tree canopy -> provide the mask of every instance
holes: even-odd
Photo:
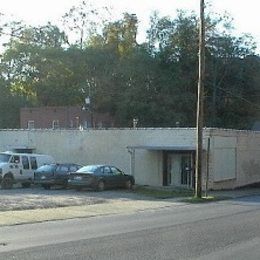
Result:
[[[0,72],[1,106],[0,128],[19,127],[19,108],[25,106],[51,106],[82,105],[86,96],[91,96],[92,109],[99,112],[107,112],[114,116],[118,126],[130,126],[134,117],[139,119],[138,125],[145,127],[168,127],[177,126],[190,127],[195,126],[196,112],[198,65],[198,17],[193,13],[179,11],[176,17],[161,17],[156,12],[151,15],[150,27],[147,31],[146,40],[142,43],[137,43],[138,18],[135,14],[124,13],[121,19],[114,21],[103,18],[107,9],[97,10],[90,6],[88,1],[83,1],[79,6],[73,7],[63,16],[64,28],[49,23],[38,27],[26,25],[19,21],[12,21],[8,23],[0,23],[0,36],[9,35],[9,40],[5,44],[1,57]],[[232,21],[226,16],[208,16],[206,20],[207,31],[206,52],[205,112],[206,116],[205,127],[215,127],[249,129],[259,115],[260,107],[260,58],[255,53],[255,43],[250,35],[236,36],[232,30]],[[72,31],[78,36],[73,43],[68,39]]]

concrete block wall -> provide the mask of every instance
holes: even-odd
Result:
[[[152,145],[164,146],[177,145],[195,146],[195,129],[188,129],[177,128],[173,129],[163,128],[161,129],[157,128],[155,129],[122,129],[100,130],[32,130],[12,130],[0,131],[0,150],[3,151],[18,147],[23,147],[36,148],[36,153],[43,153],[52,155],[58,162],[73,162],[83,164],[93,164],[104,163],[116,165],[128,173],[130,172],[130,155],[127,150],[127,146]],[[136,150],[135,163],[135,176],[137,183],[157,186],[162,184],[162,168],[161,152],[148,152],[145,150]]]
[[[141,129],[120,129],[96,130],[0,130],[0,150],[4,151],[22,147],[35,148],[36,153],[43,153],[52,155],[58,162],[73,162],[83,164],[87,164],[106,163],[115,165],[121,168],[128,173],[130,172],[130,155],[127,150],[127,146],[143,146],[147,145],[168,146],[196,146],[196,132],[194,128],[155,128]],[[223,189],[239,187],[254,182],[260,182],[260,132],[230,130],[216,129],[206,129],[204,132],[204,140],[203,183],[205,188],[206,178],[206,157],[207,141],[209,137],[211,141],[211,146],[209,156],[209,176],[208,181],[210,189]],[[162,152],[137,149],[135,156],[135,177],[138,184],[143,184],[157,186],[162,186]],[[216,163],[217,155],[221,149],[235,149],[235,156],[233,161],[225,161],[221,167]],[[232,164],[230,169],[235,169],[235,178],[216,181],[216,176],[221,175],[221,170],[225,169],[224,164]]]
[[[209,187],[216,190],[223,189],[232,189],[254,183],[260,182],[260,132],[248,131],[233,130],[217,129],[209,129],[205,131],[204,136],[211,137],[211,145],[209,163]],[[234,167],[231,167],[235,174],[235,177],[233,178],[217,181],[215,179],[221,169],[223,169],[222,165],[227,165],[230,169],[230,164],[234,164]],[[221,149],[233,149],[235,155],[233,159],[228,158],[224,158],[221,167],[216,161],[216,155],[218,151],[221,151]]]

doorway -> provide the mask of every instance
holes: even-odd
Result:
[[[194,157],[192,152],[167,152],[164,156],[164,168],[163,185],[166,186],[173,186],[187,188],[193,188],[194,186],[194,166],[193,168],[194,161]]]

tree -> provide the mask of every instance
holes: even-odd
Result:
[[[92,6],[91,2],[88,0],[83,0],[78,6],[74,6],[62,17],[64,26],[72,33],[76,36],[76,44],[83,50],[83,43],[90,37],[97,34],[99,27],[103,25],[106,21],[106,17],[109,12],[108,8],[103,8],[99,9]]]
[[[6,99],[21,105],[83,105],[86,95],[91,97],[92,107],[95,111],[108,112],[116,117],[119,126],[130,126],[134,117],[139,117],[139,126],[179,126],[195,126],[198,52],[198,20],[195,14],[182,11],[174,18],[164,17],[154,14],[151,19],[151,26],[147,33],[147,41],[142,44],[137,44],[136,37],[138,26],[138,19],[135,15],[125,13],[121,19],[111,22],[106,22],[100,30],[95,24],[90,29],[94,29],[94,34],[89,35],[88,23],[91,17],[85,15],[92,10],[85,0],[82,9],[74,8],[70,15],[66,16],[72,29],[81,32],[76,45],[69,43],[67,35],[58,27],[49,23],[44,26],[34,27],[26,26],[19,22],[12,22],[3,29],[10,34],[10,38],[1,57],[0,70],[0,76]],[[233,35],[229,21],[226,17],[211,17],[206,18],[207,33],[206,58],[207,63],[205,91],[206,99],[206,126],[213,126],[239,128],[248,128],[256,116],[258,110],[257,106],[259,94],[260,74],[259,56],[254,55],[254,47],[253,40],[247,35],[239,37]],[[92,12],[94,17],[101,13]]]
[[[231,20],[226,15],[216,17],[207,17],[206,22],[207,31],[206,46],[206,71],[207,75],[205,87],[205,92],[207,99],[205,111],[207,116],[206,121],[206,126],[233,127],[244,128],[249,125],[250,118],[249,114],[253,112],[246,96],[246,89],[256,88],[252,84],[249,85],[250,80],[246,80],[249,73],[247,66],[243,65],[248,63],[247,58],[254,55],[255,44],[250,36],[246,35],[239,37],[232,36]],[[150,30],[148,30],[148,39],[149,53],[156,58],[160,60],[163,66],[177,76],[174,80],[176,84],[172,84],[175,90],[181,89],[183,94],[177,102],[180,104],[180,108],[179,113],[185,115],[184,118],[189,118],[189,122],[194,125],[193,121],[195,108],[196,95],[197,69],[198,32],[197,17],[193,14],[189,15],[181,10],[173,21],[168,17],[159,18],[158,16],[154,15],[151,20],[152,22]],[[188,117],[192,114],[192,118]],[[188,125],[186,120],[185,125]]]

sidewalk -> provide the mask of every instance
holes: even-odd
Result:
[[[227,197],[231,199],[232,199],[249,196],[256,195],[260,195],[260,188],[239,188],[241,189],[229,190],[213,191],[209,191],[208,194],[210,196],[223,197]]]
[[[112,200],[106,203],[100,203],[92,205],[80,206],[74,206],[54,208],[25,210],[11,211],[0,212],[0,226],[14,225],[30,223],[34,223],[46,221],[59,220],[67,219],[99,216],[115,214],[128,214],[151,209],[156,209],[169,207],[174,205],[181,205],[173,200],[134,200],[124,201]]]
[[[129,214],[134,213],[140,211],[164,208],[175,206],[180,206],[188,203],[179,202],[184,198],[176,197],[176,198],[157,200],[159,199],[149,200],[126,200],[128,201],[111,200],[105,203],[100,203],[92,205],[62,207],[54,208],[40,209],[24,210],[10,211],[0,212],[0,227],[5,226],[40,222],[76,218],[81,218],[99,216],[109,215],[114,214]],[[208,196],[225,197],[232,199],[236,198],[249,196],[254,195],[260,195],[260,188],[246,188],[248,189],[243,189],[219,191],[212,191],[208,192]]]

